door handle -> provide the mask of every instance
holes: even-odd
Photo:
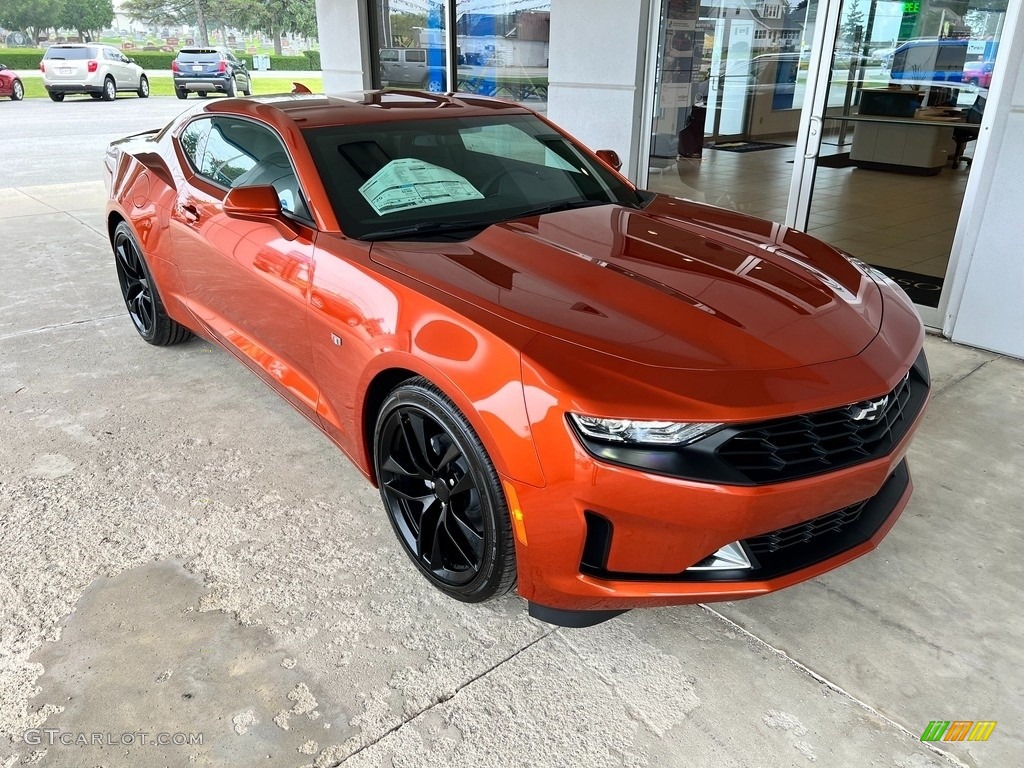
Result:
[[[193,205],[189,204],[179,205],[179,209],[186,221],[190,223],[194,223],[198,222],[200,217],[198,209]]]
[[[823,121],[818,115],[812,115],[809,120],[809,126],[807,144],[805,148],[815,147],[809,151],[805,151],[804,156],[804,160],[811,160],[816,158],[819,152],[821,139],[819,135],[823,127]]]

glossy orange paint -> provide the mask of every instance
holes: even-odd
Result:
[[[601,610],[750,597],[818,575],[874,548],[894,522],[912,492],[909,483],[871,538],[816,564],[773,579],[717,582],[599,578],[580,571],[588,510],[611,520],[616,534],[607,557],[608,570],[641,576],[680,572],[731,542],[805,521],[876,495],[901,462],[922,414],[888,455],[844,469],[772,485],[741,486],[681,480],[603,462],[589,454],[567,423],[566,414],[742,424],[843,407],[892,391],[922,350],[923,327],[905,297],[850,263],[830,247],[796,230],[709,206],[660,196],[641,211],[611,205],[507,221],[462,242],[366,242],[344,236],[300,130],[317,126],[529,111],[520,106],[484,98],[374,92],[338,99],[300,95],[203,103],[161,132],[114,144],[106,159],[109,229],[127,220],[140,242],[167,310],[174,319],[234,353],[331,438],[372,482],[372,425],[385,388],[403,376],[423,375],[443,390],[472,423],[513,500],[520,593],[534,603],[564,610]],[[276,222],[265,191],[226,190],[194,174],[177,141],[190,119],[225,114],[263,123],[283,140],[308,201],[310,222]]]

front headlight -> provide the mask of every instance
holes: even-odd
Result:
[[[602,418],[569,413],[569,417],[574,426],[586,437],[611,443],[663,446],[681,446],[690,444],[713,433],[723,427],[722,423],[654,421]]]

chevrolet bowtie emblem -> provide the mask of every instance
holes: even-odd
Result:
[[[873,422],[879,419],[884,412],[885,408],[889,401],[889,394],[875,400],[871,400],[858,403],[849,407],[849,411],[851,418],[855,421],[864,421]]]

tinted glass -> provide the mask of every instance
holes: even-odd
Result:
[[[219,62],[222,58],[220,54],[215,52],[211,53],[194,53],[180,52],[177,59],[181,63],[214,63]]]
[[[80,60],[96,58],[98,53],[95,48],[87,47],[76,47],[64,48],[50,47],[43,58],[52,59]]]
[[[278,195],[283,211],[309,219],[308,211],[295,173],[287,153],[279,138],[271,131],[250,121],[230,118],[214,118],[194,121],[183,132],[181,142],[199,174],[221,186],[228,187],[267,185],[273,186]]]
[[[559,205],[570,207],[615,203],[638,205],[640,197],[602,164],[591,160],[570,140],[530,114],[495,117],[450,118],[310,129],[304,133],[343,230],[351,237],[384,238],[390,230],[442,223],[480,223],[480,228],[523,215],[541,207]]]
[[[179,139],[181,147],[193,168],[199,170],[202,154],[205,149],[206,138],[210,127],[210,120],[206,119],[192,121],[183,131]]]
[[[424,50],[408,50],[405,52],[406,56],[406,61],[412,63],[421,63],[426,61],[426,55]]]

